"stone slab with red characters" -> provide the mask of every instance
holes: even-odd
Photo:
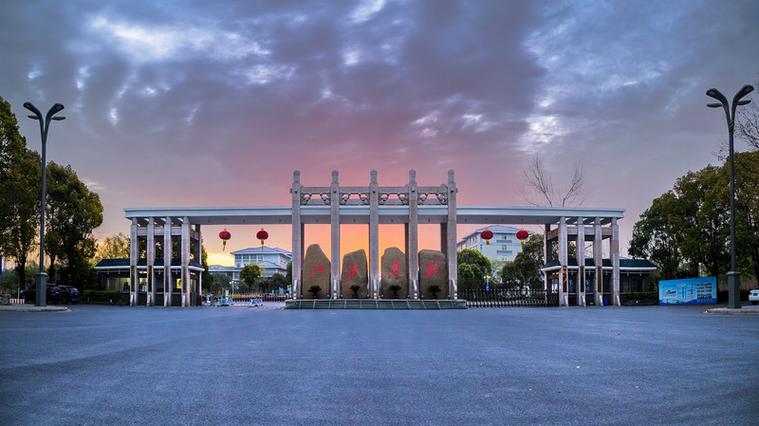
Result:
[[[330,277],[331,263],[318,244],[312,244],[307,249],[303,264],[302,279],[302,295],[304,299],[330,299]],[[312,287],[318,287],[319,291],[315,293],[311,291]]]
[[[381,294],[383,299],[407,299],[409,286],[407,263],[406,255],[397,247],[390,247],[385,250],[381,259]],[[396,285],[400,287],[396,295],[390,287]]]
[[[365,251],[362,249],[345,254],[342,261],[341,286],[341,296],[346,299],[354,299],[358,298],[363,299],[369,297],[367,263],[367,257]],[[354,293],[352,286],[359,286],[359,289]]]
[[[446,256],[441,251],[424,249],[419,252],[419,287],[422,298],[427,299],[446,299],[448,296],[448,276]],[[432,291],[433,286],[437,286],[437,292]]]

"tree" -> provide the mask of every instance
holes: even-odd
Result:
[[[100,244],[98,242],[95,256],[93,260],[95,264],[104,259],[117,258],[129,258],[129,246],[130,242],[129,236],[121,233],[120,233],[106,237]]]
[[[736,153],[735,159],[736,175],[736,236],[738,253],[744,270],[759,279],[759,151]],[[724,182],[728,182],[728,166],[722,166],[721,177]],[[728,191],[724,183],[721,187],[723,191]]]
[[[248,291],[252,291],[256,289],[258,284],[258,281],[262,274],[261,268],[257,264],[251,263],[246,265],[241,269],[240,274],[240,279],[241,283],[246,287]]]
[[[289,284],[285,276],[279,273],[274,273],[271,278],[272,289],[281,288],[286,288]]]
[[[210,274],[211,280],[207,287],[204,280],[204,287],[208,289],[208,291],[214,294],[218,295],[222,294],[224,290],[230,287],[231,278],[225,274]]]
[[[288,285],[292,285],[293,280],[292,273],[292,263],[290,260],[287,264],[286,271],[286,281]]]
[[[522,251],[515,257],[514,261],[506,263],[501,271],[501,279],[504,284],[510,287],[518,287],[527,285],[533,288],[538,288],[542,287],[540,268],[544,265],[543,254],[543,234],[532,234],[526,242]]]
[[[457,284],[459,289],[478,288],[483,288],[486,275],[490,275],[492,270],[490,260],[479,251],[474,249],[463,249],[457,253],[458,270],[457,273]]]
[[[9,103],[0,96],[0,201],[0,251],[8,258],[13,259],[16,265],[15,269],[19,286],[24,286],[26,282],[26,268],[28,256],[35,244],[38,227],[41,159],[37,153],[26,148],[26,140],[20,135],[16,118],[12,111]]]
[[[739,108],[739,113],[736,122],[737,133],[742,138],[755,150],[759,150],[759,100],[755,97],[754,102],[744,107]]]
[[[543,205],[552,207],[556,206],[565,207],[570,204],[575,203],[582,204],[582,199],[584,184],[584,173],[581,165],[577,163],[574,167],[573,172],[566,185],[560,188],[555,185],[551,176],[546,169],[541,157],[537,154],[531,158],[527,166],[523,171],[523,181],[525,193],[525,198],[528,203],[535,205]]]
[[[680,250],[681,230],[673,222],[672,218],[676,213],[677,198],[672,192],[668,192],[653,200],[652,205],[640,216],[640,220],[634,225],[632,238],[628,252],[633,257],[647,258],[656,265],[661,277],[665,279],[675,278],[684,275],[681,268],[682,255]]]
[[[66,284],[81,285],[89,282],[92,276],[90,260],[96,253],[96,241],[92,234],[93,230],[101,224],[103,219],[103,208],[98,194],[90,191],[70,166],[63,167],[51,161],[47,167],[48,179],[48,192],[46,208],[46,231],[45,250],[49,256],[51,265],[55,265],[58,260],[62,261],[61,278]]]

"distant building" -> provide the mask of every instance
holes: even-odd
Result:
[[[263,246],[242,249],[232,252],[235,259],[234,266],[210,265],[209,272],[213,274],[224,274],[230,277],[234,281],[239,281],[240,277],[240,270],[245,266],[252,263],[258,265],[262,270],[262,277],[270,277],[276,273],[286,275],[288,262],[292,261],[292,253],[286,250]]]
[[[468,249],[474,249],[480,251],[483,255],[491,260],[500,261],[513,261],[517,254],[521,252],[521,244],[515,235],[520,229],[512,227],[499,225],[494,225],[486,227],[480,228],[471,233],[464,236],[462,240],[457,243],[457,250]],[[481,232],[488,228],[494,234],[488,245],[481,237]]]

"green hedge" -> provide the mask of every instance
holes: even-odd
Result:
[[[636,292],[624,293],[620,295],[621,303],[624,305],[654,305],[658,304],[659,298],[658,292],[653,291],[649,292]]]

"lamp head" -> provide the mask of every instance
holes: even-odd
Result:
[[[728,102],[726,97],[718,90],[714,88],[711,88],[707,90],[706,95],[715,99],[719,101],[721,104],[726,106]]]
[[[754,87],[750,85],[744,85],[738,92],[735,96],[734,101],[737,101],[744,97],[750,93],[754,90]]]
[[[711,108],[717,108],[722,107],[722,104],[720,103],[710,103],[706,105]]]
[[[738,101],[737,105],[741,106],[744,105],[748,104],[752,101],[749,99],[744,99],[746,100],[742,100]]]
[[[34,114],[36,119],[41,118],[41,112],[30,102],[25,102],[23,105],[26,109],[30,111]]]
[[[63,105],[59,103],[56,103],[51,107],[46,116],[49,121],[56,113],[57,113],[64,109]]]

